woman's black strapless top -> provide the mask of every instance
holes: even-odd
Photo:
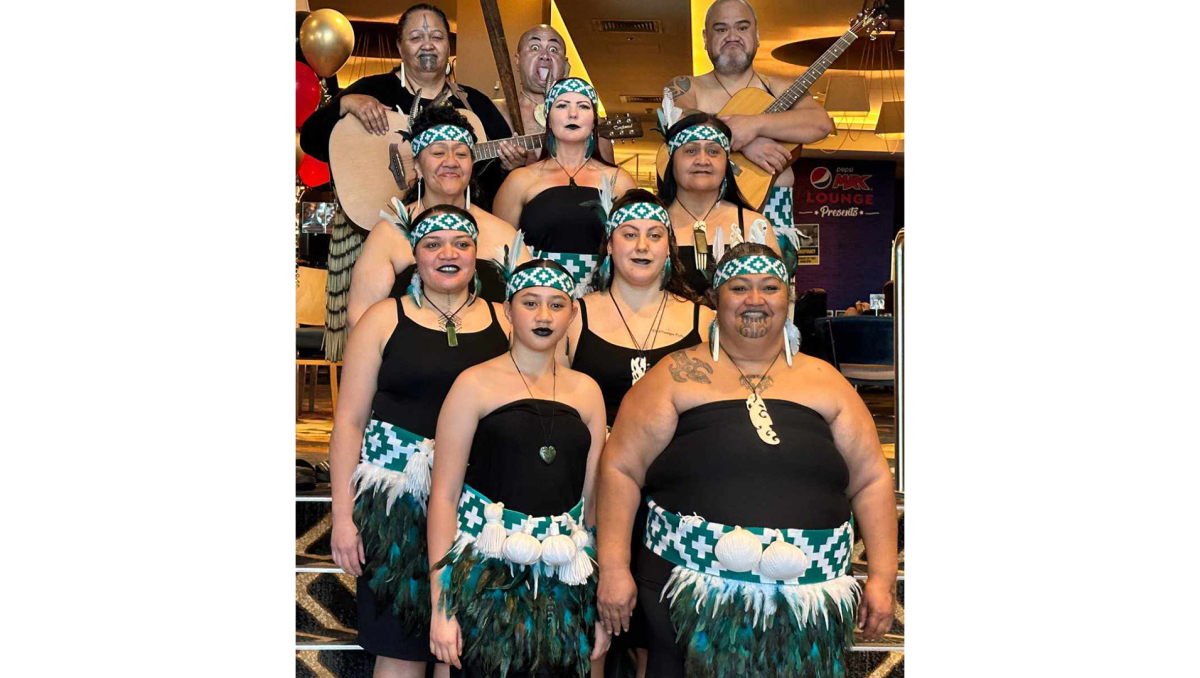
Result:
[[[520,217],[518,227],[524,234],[525,243],[530,248],[547,252],[585,254],[597,256],[605,234],[604,225],[595,211],[589,207],[584,207],[582,203],[599,199],[599,189],[586,186],[555,186],[543,190],[525,204]]]
[[[576,409],[563,403],[541,399],[521,399],[502,406],[480,419],[473,440],[464,482],[494,501],[505,503],[505,508],[536,516],[557,515],[568,511],[578,503],[582,495],[591,435]],[[546,433],[557,454],[548,465],[538,453],[547,443]]]
[[[844,494],[849,482],[849,468],[834,444],[830,428],[818,411],[790,401],[766,398],[765,402],[781,444],[772,446],[762,441],[751,423],[744,400],[721,400],[696,407],[679,415],[675,436],[647,470],[643,492],[665,509],[687,515],[696,514],[711,522],[749,527],[825,529],[841,526],[851,515],[850,499]],[[670,563],[642,547],[635,552],[637,575],[652,581],[665,582],[671,569]],[[643,505],[635,523],[644,527],[645,510]]]
[[[584,299],[579,299],[582,327],[578,345],[575,350],[572,368],[593,378],[601,388],[605,403],[607,424],[611,427],[615,420],[621,401],[633,384],[632,378],[631,361],[640,354],[639,350],[609,343],[591,331],[588,326],[587,308]],[[702,343],[698,328],[699,305],[694,305],[692,331],[676,342],[646,351],[647,370],[668,354]]]
[[[458,333],[458,347],[448,346],[445,332],[421,326],[405,315],[401,301],[396,299],[398,322],[384,347],[375,396],[372,402],[372,418],[387,422],[428,438],[434,438],[440,408],[451,386],[460,373],[466,369],[502,354],[507,350],[507,338],[496,318],[494,307],[487,303],[492,322],[486,328],[476,332]]]

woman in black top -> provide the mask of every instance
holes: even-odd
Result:
[[[590,525],[595,469],[605,437],[604,400],[594,380],[557,363],[554,352],[575,312],[568,291],[575,285],[567,271],[552,261],[535,260],[516,268],[509,280],[505,312],[513,327],[511,351],[463,372],[447,396],[438,421],[438,454],[434,465],[428,528],[433,609],[431,645],[438,658],[452,665],[452,676],[544,676],[586,678],[591,664],[607,650],[608,637],[595,621],[594,593],[595,579],[585,521]]]
[[[375,676],[424,676],[425,662],[432,661],[428,638],[430,613],[424,526],[430,460],[439,407],[459,372],[507,351],[507,320],[496,313],[496,306],[473,296],[468,289],[474,274],[476,226],[467,212],[451,206],[439,206],[420,214],[410,226],[422,286],[409,297],[384,299],[370,307],[350,335],[344,357],[341,390],[330,447],[333,522],[332,547],[335,564],[358,578],[359,644],[377,656]]]
[[[774,230],[769,221],[742,201],[736,189],[733,166],[728,162],[731,132],[727,125],[715,116],[704,113],[695,113],[678,120],[667,129],[666,140],[671,153],[664,177],[659,179],[659,197],[668,207],[687,282],[697,293],[702,294],[710,288],[709,278],[714,262],[696,248],[697,230],[704,232],[705,242],[711,245],[720,226],[727,242],[734,244],[745,240],[754,224],[760,222],[768,236],[765,242],[773,249],[778,251]]]
[[[744,243],[729,249],[717,264],[710,296],[717,305],[716,333],[708,344],[672,353],[628,392],[603,454],[598,508],[601,618],[606,627],[627,629],[635,600],[646,616],[649,651],[648,674],[657,678],[758,676],[831,678],[846,675],[846,654],[853,629],[860,589],[848,570],[854,530],[861,530],[868,553],[868,577],[857,608],[858,626],[867,638],[878,637],[890,628],[897,563],[897,521],[892,479],[870,413],[851,385],[822,360],[799,354],[785,332],[788,303],[787,272],[778,254],[759,243]],[[630,552],[630,535],[643,491],[648,521],[637,550]]]
[[[619,196],[635,186],[634,179],[624,170],[613,166],[602,158],[598,150],[599,138],[596,128],[598,112],[595,91],[582,78],[563,78],[550,87],[546,96],[547,141],[538,162],[511,172],[496,196],[494,214],[522,231],[532,255],[556,261],[566,267],[578,283],[583,282],[598,264],[597,252],[604,237],[604,226],[594,212],[582,204],[598,199],[601,182],[615,182],[615,195]]]
[[[476,263],[481,285],[478,295],[490,302],[502,303],[504,299],[504,283],[498,269],[490,259],[499,248],[512,242],[516,233],[514,228],[481,208],[475,199],[480,192],[472,179],[474,132],[459,111],[449,106],[434,106],[421,111],[412,121],[410,136],[415,151],[414,168],[419,181],[404,195],[404,208],[408,214],[418,214],[435,205],[446,204],[467,209],[479,227],[478,251],[483,254]],[[351,328],[370,305],[388,296],[401,297],[410,283],[412,276],[413,250],[395,223],[400,221],[397,204],[382,209],[380,220],[367,236],[354,266],[347,306],[347,318]]]
[[[369,131],[380,135],[391,133],[384,112],[388,109],[411,113],[417,92],[421,95],[421,109],[436,103],[448,102],[456,108],[470,110],[479,118],[490,141],[512,137],[511,125],[505,116],[484,93],[449,79],[450,30],[446,16],[439,8],[424,2],[412,6],[402,14],[398,22],[398,45],[404,65],[388,73],[361,78],[339,93],[330,103],[314,112],[301,128],[300,145],[304,152],[323,162],[329,161],[328,144],[333,128],[344,115],[351,114],[357,117]],[[503,144],[500,163],[482,163],[475,167],[475,176],[482,189],[479,202],[484,209],[491,210],[492,200],[508,172],[524,164],[524,151],[512,144]]]

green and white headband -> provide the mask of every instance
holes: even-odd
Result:
[[[707,140],[719,142],[728,155],[731,147],[729,138],[717,128],[707,125],[701,124],[689,127],[676,134],[668,143],[669,152],[672,154],[685,143],[698,140]]]
[[[551,87],[545,96],[544,111],[547,120],[549,119],[550,111],[555,100],[562,95],[569,92],[579,93],[587,96],[595,108],[598,97],[595,89],[587,82],[579,78],[574,77],[561,80]]]
[[[760,255],[748,255],[730,260],[716,270],[713,279],[713,289],[718,288],[730,279],[739,275],[769,274],[778,278],[786,284],[789,280],[784,263],[776,258]]]
[[[465,128],[455,125],[443,124],[428,129],[415,137],[411,143],[411,149],[414,157],[431,144],[440,141],[451,141],[464,142],[473,149],[475,143],[473,133]]]
[[[518,291],[531,287],[548,287],[562,291],[573,298],[576,285],[574,280],[569,274],[552,267],[532,267],[520,271],[514,274],[508,279],[506,287],[506,298],[511,300]]]
[[[638,202],[626,205],[614,212],[608,219],[606,225],[607,234],[611,235],[622,223],[637,219],[647,219],[659,222],[670,228],[671,224],[668,212],[660,204],[644,202]]]
[[[450,213],[439,213],[421,220],[408,233],[409,242],[414,248],[421,239],[432,232],[446,230],[460,231],[469,235],[476,244],[478,240],[478,230],[477,226],[458,214]]]

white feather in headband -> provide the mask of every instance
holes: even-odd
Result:
[[[661,108],[656,111],[658,115],[662,135],[665,139],[668,130],[672,126],[682,117],[682,110],[675,106],[672,93],[669,87],[663,89],[663,96]]]
[[[755,243],[763,245],[767,245],[766,241],[768,224],[765,219],[756,219],[752,224],[746,238],[745,242]]]

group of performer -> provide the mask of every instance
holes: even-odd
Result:
[[[789,321],[788,219],[756,212],[738,197],[728,156],[733,149],[778,172],[787,167],[776,140],[811,141],[828,133],[829,117],[808,97],[784,113],[718,118],[723,90],[773,86],[750,67],[758,43],[756,17],[745,0],[717,0],[706,17],[704,37],[716,70],[703,76],[675,78],[662,118],[671,162],[657,194],[636,188],[597,133],[597,96],[590,84],[570,75],[561,37],[549,26],[532,27],[518,42],[523,124],[547,135],[537,156],[509,144],[489,169],[473,162],[474,131],[458,109],[472,109],[495,140],[512,135],[503,114],[482,94],[447,78],[449,22],[434,5],[414,4],[399,20],[399,45],[407,68],[357,81],[305,123],[301,144],[314,156],[341,115],[354,115],[371,131],[386,133],[385,106],[418,111],[407,130],[418,180],[407,196],[385,206],[354,267],[349,302],[350,331],[330,448],[334,561],[358,579],[359,643],[377,657],[375,676],[422,676],[433,661],[436,675],[598,677],[610,644],[637,650],[639,676],[843,676],[854,629],[874,638],[890,629],[897,564],[896,515],[892,479],[870,414],[854,389],[830,365],[798,351],[798,334]],[[868,555],[867,580],[860,586],[849,570],[855,530],[862,534]]]

